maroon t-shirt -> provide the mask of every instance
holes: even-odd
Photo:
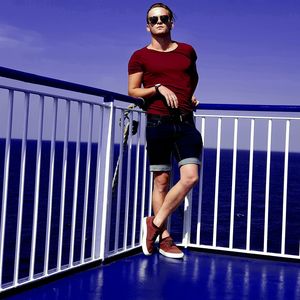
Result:
[[[198,76],[196,68],[196,62],[197,56],[195,51],[191,45],[175,42],[179,45],[175,50],[168,52],[162,52],[150,49],[145,47],[134,52],[129,61],[128,68],[129,75],[139,72],[143,72],[142,85],[146,88],[151,87],[159,83],[165,86],[175,93],[178,99],[180,113],[187,113],[192,111],[194,107],[191,100],[198,81]],[[163,96],[159,94],[155,94],[154,96],[146,99],[147,112],[151,114],[170,115],[172,109],[168,107]]]

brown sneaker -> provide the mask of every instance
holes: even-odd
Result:
[[[175,244],[171,236],[168,236],[168,237],[161,239],[159,245],[159,252],[163,255],[170,258],[183,258],[184,254]]]
[[[143,235],[142,236],[142,249],[144,254],[146,255],[150,255],[153,253],[154,249],[154,244],[157,237],[161,232],[161,229],[155,226],[153,223],[154,216],[150,216],[152,217],[146,217],[143,219],[142,228]]]

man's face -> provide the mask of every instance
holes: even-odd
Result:
[[[151,32],[154,35],[164,35],[169,33],[173,26],[173,23],[170,18],[169,13],[165,8],[160,7],[156,7],[152,9],[151,9],[148,14],[148,18],[147,31]]]

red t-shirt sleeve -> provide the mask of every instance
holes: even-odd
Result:
[[[143,69],[140,57],[138,51],[137,51],[135,52],[134,52],[129,61],[128,66],[128,73],[129,75],[140,72],[143,72]]]

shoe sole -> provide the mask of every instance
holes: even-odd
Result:
[[[143,218],[142,227],[142,249],[144,254],[148,256],[152,254],[152,253],[149,252],[147,246],[147,217],[145,217]]]
[[[184,257],[184,253],[172,253],[166,252],[161,249],[159,249],[159,253],[169,258],[174,258],[179,259]]]

